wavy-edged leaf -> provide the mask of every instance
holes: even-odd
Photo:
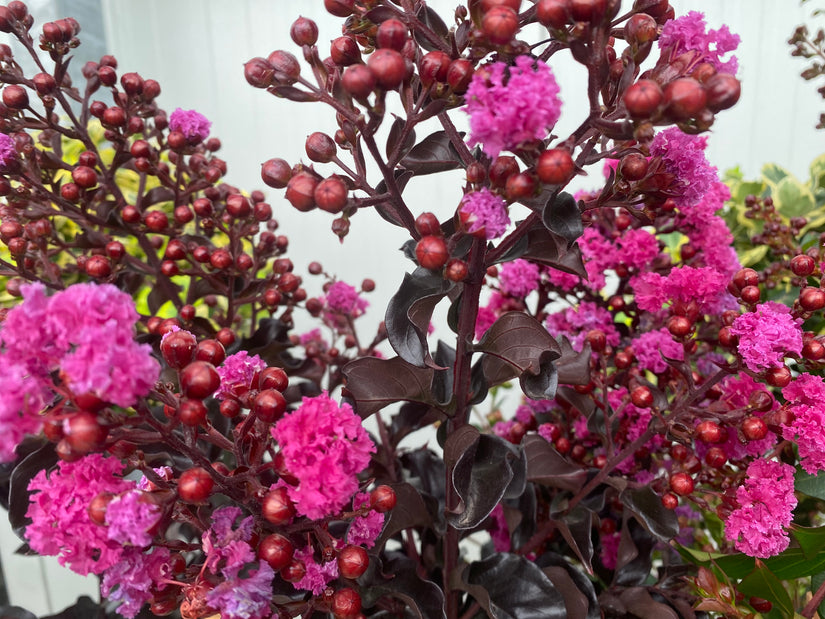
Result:
[[[497,553],[481,561],[473,562],[463,570],[458,587],[466,591],[476,600],[489,616],[498,619],[565,619],[567,615],[564,599],[545,573],[534,563],[524,557],[509,553]]]
[[[449,524],[458,529],[470,529],[481,523],[504,498],[519,496],[524,490],[526,479],[526,462],[515,447],[498,436],[481,434],[471,426],[463,426],[460,430],[448,436],[444,449],[447,465],[454,463],[452,470],[452,482],[461,503],[455,513],[448,513]]]
[[[546,552],[536,559],[536,563],[548,577],[564,598],[568,619],[599,619],[601,615],[598,601],[593,584],[582,572],[573,566],[562,556],[553,552]]]
[[[402,167],[413,172],[417,175],[426,175],[456,169],[463,166],[461,158],[451,142],[446,132],[442,130],[434,132],[415,145],[399,163]],[[465,133],[459,132],[462,137]]]
[[[230,354],[242,350],[248,351],[250,355],[258,355],[270,365],[276,365],[282,367],[297,368],[301,366],[301,362],[289,355],[287,351],[293,346],[288,335],[289,329],[283,322],[274,318],[266,318],[259,321],[257,330],[248,338],[244,338],[239,341],[226,352]]]
[[[415,16],[419,20],[439,38],[443,40],[445,44],[449,44],[449,30],[446,24],[435,10],[423,3]],[[421,33],[418,29],[414,29],[413,34],[416,41],[420,46],[428,51],[434,51],[441,48]]]
[[[527,232],[528,246],[522,257],[586,279],[587,275],[579,248],[577,244],[568,247],[566,239],[548,229],[544,225],[538,224]]]
[[[375,544],[377,548],[382,548],[385,542],[401,531],[410,528],[424,528],[432,526],[433,520],[425,502],[419,491],[409,483],[390,484],[394,490],[398,500],[395,508],[387,513],[384,527]]]
[[[593,512],[585,507],[578,505],[568,514],[556,521],[560,533],[586,569],[588,573],[592,574],[593,541],[591,536],[593,520]]]
[[[678,534],[679,530],[678,520],[674,511],[664,507],[660,497],[648,486],[637,488],[629,488],[621,493],[620,498],[624,506],[629,509],[641,524],[656,537],[662,541],[667,542]]]
[[[347,389],[355,400],[355,410],[362,418],[366,418],[388,405],[401,401],[419,402],[430,405],[437,405],[431,393],[434,370],[413,366],[399,357],[386,360],[371,357],[352,360],[342,369],[347,381]]]
[[[580,353],[574,350],[569,340],[566,336],[562,336],[559,341],[559,345],[561,350],[561,356],[555,361],[555,365],[558,372],[558,382],[563,384],[582,385],[588,384],[590,380],[590,369],[591,351],[589,343],[586,343]]]
[[[439,339],[437,345],[434,360],[436,364],[447,369],[435,371],[432,385],[432,394],[434,398],[441,406],[445,406],[451,401],[453,394],[453,388],[454,374],[453,369],[456,357],[456,350]]]
[[[621,592],[619,599],[622,603],[630,616],[640,619],[680,619],[679,614],[671,607],[661,602],[654,600],[647,588],[643,587],[631,587]]]
[[[548,202],[542,213],[542,221],[547,228],[565,239],[569,248],[584,232],[580,209],[574,197],[570,193],[560,192],[552,202]]]
[[[387,561],[383,562],[377,557],[371,558],[370,563],[373,568],[369,582],[359,588],[364,607],[373,607],[378,599],[385,596],[396,598],[404,602],[407,611],[419,619],[447,619],[444,610],[444,597],[441,588],[431,581],[421,579],[418,575],[418,565],[410,559],[397,554]]]
[[[537,435],[527,435],[522,442],[522,448],[525,454],[527,463],[527,480],[537,484],[574,492],[581,489],[587,478],[587,472],[582,468],[571,463],[558,453],[548,441]]]
[[[424,268],[418,268],[411,274],[406,273],[400,288],[389,302],[385,317],[385,324],[390,344],[398,355],[407,362],[418,367],[429,367],[440,369],[433,361],[427,345],[427,332],[432,314],[435,307],[455,284]]]
[[[402,228],[405,226],[395,207],[391,199],[388,198],[386,202],[380,202],[374,205],[374,209],[385,221]],[[393,173],[398,190],[403,193],[404,189],[409,181],[414,175],[412,171],[395,169]],[[381,180],[376,187],[377,194],[383,194],[387,192],[387,185],[385,181]]]

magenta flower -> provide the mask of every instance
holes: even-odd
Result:
[[[755,311],[746,313],[736,318],[730,328],[731,333],[739,337],[737,349],[749,370],[756,372],[782,365],[785,356],[789,354],[800,354],[803,346],[802,340],[801,319],[794,319],[790,313],[790,308],[777,302],[767,302],[756,306]]]
[[[319,564],[314,560],[313,551],[311,545],[301,549],[296,549],[294,553],[294,558],[303,562],[306,568],[306,572],[303,578],[293,584],[294,588],[310,591],[315,595],[320,595],[324,590],[329,582],[337,578],[339,573],[337,561],[333,560],[325,563]]]
[[[477,191],[465,194],[461,201],[459,210],[462,220],[471,234],[483,231],[487,240],[492,240],[503,235],[510,223],[506,204],[503,199],[486,188],[482,188]]]
[[[222,365],[216,368],[221,380],[220,387],[213,397],[222,400],[232,397],[240,397],[253,388],[253,377],[268,366],[257,354],[250,356],[247,351],[242,350],[234,354],[227,356]]]
[[[41,470],[30,482],[28,488],[32,493],[27,515],[33,522],[26,528],[25,535],[32,549],[43,555],[58,555],[59,563],[82,575],[90,573],[100,574],[120,561],[125,550],[123,544],[109,539],[108,528],[97,524],[91,520],[87,511],[90,502],[101,492],[116,494],[133,489],[134,483],[120,479],[123,466],[119,459],[105,457],[100,454],[91,454],[71,463],[60,461],[57,469],[48,474]]]
[[[794,492],[794,470],[792,466],[775,461],[757,459],[748,466],[746,479],[736,492],[737,508],[731,512],[725,523],[725,538],[734,543],[736,549],[752,557],[765,558],[779,554],[789,546],[789,537],[786,529],[792,521],[792,511],[797,502]]]
[[[492,525],[489,531],[495,552],[510,552],[511,546],[510,532],[505,515],[503,506],[499,503],[491,512],[489,517]]]
[[[186,137],[188,141],[196,143],[204,140],[209,136],[209,132],[212,124],[205,116],[193,110],[184,110],[178,107],[169,118],[169,126],[170,130],[180,132]]]
[[[287,414],[278,421],[271,431],[281,450],[286,468],[299,482],[297,486],[287,486],[290,499],[294,502],[298,513],[313,519],[336,513],[348,502],[358,489],[357,475],[368,465],[371,453],[375,451],[375,446],[362,426],[360,417],[354,413],[348,404],[338,405],[326,393],[312,398],[305,397],[297,410]]]
[[[331,284],[326,294],[325,299],[326,305],[331,311],[356,317],[362,315],[368,306],[368,302],[360,297],[357,290],[353,286],[341,281],[336,281]]]
[[[7,169],[17,158],[17,152],[15,146],[14,140],[6,134],[2,133],[0,136],[0,169]]]
[[[600,558],[602,564],[606,569],[611,570],[615,569],[617,562],[619,545],[621,538],[621,534],[615,531],[612,533],[601,533]]]
[[[169,565],[170,551],[163,547],[156,547],[148,555],[135,548],[125,548],[122,559],[104,572],[101,584],[101,595],[110,601],[121,602],[117,609],[118,614],[131,619],[137,615],[143,605],[152,602],[155,590],[161,591],[168,586],[164,581],[171,578],[171,569]]]
[[[796,442],[802,467],[807,473],[814,474],[825,469],[825,385],[822,378],[805,373],[802,373],[787,386],[782,392],[794,417],[791,423],[783,427],[783,438]]]
[[[709,267],[698,268],[683,266],[672,269],[666,277],[654,272],[647,272],[630,280],[631,286],[635,292],[637,305],[642,310],[655,313],[659,312],[664,304],[670,302],[680,303],[686,306],[694,304],[701,312],[713,312],[718,310],[730,295],[727,291],[728,278]]]
[[[139,547],[146,547],[151,543],[153,535],[148,532],[159,523],[161,515],[161,510],[156,504],[148,502],[144,499],[144,493],[138,490],[131,490],[114,498],[107,506],[105,517],[105,521],[108,526],[108,538],[114,541]]]
[[[466,111],[470,117],[470,147],[480,143],[484,152],[493,159],[503,150],[512,150],[522,142],[544,138],[560,118],[561,102],[558,96],[559,89],[552,71],[544,62],[527,56],[518,56],[512,66],[498,61],[476,71],[466,94]]]
[[[576,351],[581,351],[584,345],[584,341],[588,331],[594,329],[600,329],[605,333],[607,343],[612,346],[618,346],[620,339],[619,334],[613,323],[612,315],[605,309],[592,302],[584,301],[574,307],[549,315],[546,320],[545,325],[550,334],[556,337],[564,335],[570,339],[571,344]]]
[[[206,555],[205,567],[214,574],[220,573],[226,578],[235,578],[243,567],[255,559],[255,554],[247,542],[252,538],[254,522],[253,516],[249,516],[237,522],[242,515],[242,511],[238,507],[228,506],[215,510],[212,515],[213,525],[202,535],[202,544],[203,550]]]
[[[500,269],[499,278],[500,285],[502,292],[512,297],[522,299],[538,288],[540,271],[538,265],[522,259],[517,260],[503,264]]]
[[[275,573],[266,562],[261,560],[258,564],[258,569],[250,572],[247,577],[235,576],[223,581],[207,594],[207,601],[210,607],[218,610],[222,619],[266,619],[271,616],[270,603],[272,596],[272,583]]]
[[[368,548],[372,548],[383,529],[385,518],[385,514],[371,509],[365,516],[359,516],[353,519],[347,531],[346,538],[348,544],[355,545],[359,545]],[[369,493],[357,493],[353,500],[353,510],[357,510],[369,504]]]
[[[662,28],[658,43],[663,54],[668,53],[672,58],[690,51],[697,52],[699,57],[698,62],[707,62],[713,64],[717,71],[726,73],[735,74],[738,69],[738,60],[732,53],[727,61],[723,61],[721,57],[737,49],[740,42],[740,36],[731,33],[726,24],[717,30],[706,31],[706,26],[704,14],[696,11],[690,11],[685,15],[675,19],[667,21]]]
[[[52,398],[48,378],[31,371],[25,364],[15,362],[6,355],[0,354],[0,374],[3,378],[4,393],[0,401],[0,463],[13,461],[15,457],[15,450],[27,434],[38,434],[42,427],[42,421],[39,413]]]
[[[571,290],[581,283],[581,277],[550,267],[546,267],[547,278],[550,283],[555,286],[566,292]]]
[[[631,229],[624,231],[617,241],[618,246],[616,256],[617,265],[621,264],[627,268],[640,269],[647,267],[660,254],[659,243],[656,237],[645,229]]]
[[[704,153],[708,138],[685,134],[675,126],[662,131],[655,136],[650,146],[650,155],[661,157],[666,171],[676,177],[671,188],[680,194],[675,199],[680,210],[688,210],[701,202],[718,181],[717,169],[708,162]]]
[[[666,328],[643,333],[633,340],[632,347],[640,368],[657,373],[663,372],[669,368],[663,357],[680,360],[684,360],[684,349],[682,345],[674,340]]]

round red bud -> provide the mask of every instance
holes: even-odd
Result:
[[[100,279],[109,277],[112,272],[111,264],[106,256],[98,255],[91,255],[87,260],[85,266],[85,270],[88,275],[95,278]]]
[[[178,494],[182,501],[193,503],[200,503],[206,500],[210,495],[214,487],[214,481],[210,474],[203,468],[197,466],[182,473],[178,481]]]
[[[741,85],[738,79],[729,73],[717,73],[705,81],[705,87],[707,94],[707,106],[711,111],[716,112],[730,108],[738,102],[741,92]]]
[[[336,65],[345,66],[351,66],[361,61],[361,54],[360,49],[355,39],[350,36],[342,36],[333,40],[330,45],[330,56],[332,60]]]
[[[278,420],[284,413],[287,407],[287,403],[281,392],[274,389],[267,389],[259,392],[254,401],[252,408],[253,412],[262,420],[268,423]]]
[[[451,61],[450,55],[442,51],[431,51],[423,56],[419,64],[419,76],[423,85],[428,86],[436,82],[442,83],[447,80],[447,75]]]
[[[188,398],[203,399],[210,396],[217,390],[220,385],[220,377],[213,364],[204,361],[194,361],[183,368],[180,374],[180,385],[182,393]]]
[[[721,442],[726,438],[726,434],[720,426],[715,422],[711,420],[704,420],[697,425],[695,429],[695,434],[696,438],[704,442],[713,444]]]
[[[680,496],[686,496],[692,493],[695,487],[694,481],[686,472],[677,472],[670,476],[669,483],[670,489],[676,494]]]
[[[257,57],[252,59],[244,64],[244,76],[247,82],[252,86],[256,88],[267,88],[273,84],[275,71],[271,64],[265,58]]]
[[[365,573],[369,565],[369,557],[365,549],[359,546],[348,545],[341,550],[338,555],[337,560],[340,575],[345,578],[352,579],[356,579]]]
[[[307,137],[305,144],[305,149],[308,156],[312,161],[323,163],[328,163],[335,157],[337,150],[334,140],[327,135],[321,132],[315,132]]]
[[[288,495],[288,490],[284,487],[280,487],[268,491],[264,497],[262,504],[262,514],[265,520],[276,526],[281,526],[290,522],[296,513],[295,507]]]
[[[543,183],[558,185],[564,184],[570,180],[575,172],[575,164],[569,151],[561,148],[554,148],[543,152],[539,157],[536,166],[536,174]]]
[[[194,427],[196,426],[205,425],[207,418],[207,409],[202,400],[196,399],[184,399],[179,405],[177,415],[179,420],[185,425]]]
[[[28,95],[26,89],[19,85],[16,84],[12,84],[5,87],[2,92],[2,100],[4,105],[9,108],[19,110],[28,107],[29,103]]]
[[[406,75],[407,70],[404,58],[397,50],[383,48],[377,50],[370,55],[367,61],[367,65],[374,76],[377,84],[382,88],[386,90],[392,90],[400,86]]]
[[[795,275],[799,277],[806,277],[814,273],[816,266],[815,260],[810,256],[802,254],[794,257],[790,263],[790,268]]]
[[[692,78],[679,78],[667,84],[664,89],[664,102],[671,117],[677,120],[684,120],[696,117],[707,104],[707,93],[700,83]]]
[[[324,0],[325,9],[331,14],[338,17],[346,17],[352,14],[354,7],[354,0]]]
[[[766,422],[762,419],[758,417],[750,416],[743,420],[741,428],[743,434],[747,440],[752,441],[760,440],[766,437],[768,430]]]
[[[108,429],[99,422],[97,415],[86,411],[80,411],[64,420],[63,427],[64,439],[73,451],[80,454],[87,454],[102,447],[108,434]]]
[[[370,494],[370,507],[374,510],[383,513],[390,511],[395,507],[397,501],[397,497],[394,489],[386,485],[380,485],[373,490]]]
[[[512,9],[506,6],[495,6],[483,15],[481,29],[493,45],[505,45],[511,41],[519,29],[519,21],[517,13]]]
[[[654,398],[651,390],[647,387],[643,386],[635,387],[631,392],[631,400],[634,405],[640,408],[648,408],[652,406],[654,402]]]
[[[451,62],[447,72],[447,83],[454,93],[458,94],[462,94],[466,92],[472,78],[474,71],[473,62],[463,58],[458,58]]]
[[[320,209],[330,213],[338,213],[346,206],[348,199],[348,188],[345,182],[339,176],[332,176],[318,183],[315,189],[314,194],[314,200],[316,204]]]
[[[292,39],[296,44],[301,46],[305,45],[312,46],[317,42],[319,31],[317,24],[312,20],[301,16],[293,22],[290,31],[290,35]]]
[[[277,571],[287,567],[293,561],[294,548],[289,539],[284,536],[277,533],[273,533],[263,538],[260,542],[257,552],[258,558],[267,562],[273,570]]]
[[[799,296],[799,305],[805,310],[810,312],[819,310],[825,307],[825,292],[821,288],[809,287],[801,289]]]
[[[536,16],[539,22],[545,27],[559,29],[564,27],[570,20],[569,9],[570,11],[570,0],[540,0],[536,5]]]
[[[381,23],[378,27],[376,34],[376,41],[378,48],[386,48],[395,50],[401,52],[408,39],[408,30],[405,24],[398,20],[391,18]]]
[[[353,589],[349,588],[344,588],[334,592],[332,599],[331,609],[335,619],[356,619],[361,611],[362,605],[361,597],[359,593]]]
[[[356,64],[347,68],[344,72],[342,78],[342,84],[344,88],[349,94],[357,99],[362,100],[366,99],[374,90],[376,86],[376,78],[374,74],[367,65],[361,64]]]
[[[286,194],[287,200],[298,210],[304,212],[309,211],[315,208],[314,192],[319,182],[315,177],[305,172],[301,172],[290,179],[287,185]]]
[[[422,267],[431,270],[440,270],[447,262],[449,255],[446,243],[442,237],[433,235],[423,236],[418,243],[415,250],[417,260]]]
[[[636,118],[646,118],[652,116],[664,101],[664,93],[658,84],[652,80],[642,79],[626,89],[623,98],[626,107],[631,117]]]

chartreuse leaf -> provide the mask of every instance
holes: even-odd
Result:
[[[814,197],[810,189],[798,181],[792,176],[787,176],[780,181],[773,193],[774,202],[780,214],[785,218],[789,219],[795,217],[807,216],[816,206]]]
[[[774,188],[779,184],[781,180],[791,175],[789,171],[774,163],[768,163],[763,166],[761,171],[763,179]]]
[[[765,257],[769,249],[767,245],[759,245],[747,250],[739,253],[739,260],[743,267],[752,265],[757,263]]]
[[[812,475],[800,469],[796,471],[794,487],[796,491],[817,499],[825,500],[825,472],[816,475]]]
[[[739,591],[747,596],[756,596],[771,601],[782,613],[783,617],[793,617],[795,612],[790,596],[778,577],[761,561],[757,560],[754,570],[743,578],[737,587]]]
[[[814,189],[825,189],[825,152],[813,160],[810,165],[810,173],[811,183]]]

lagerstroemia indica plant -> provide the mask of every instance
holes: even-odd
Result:
[[[677,17],[666,0],[638,0],[631,8],[616,0],[471,0],[446,21],[421,0],[323,0],[343,25],[327,56],[315,22],[298,17],[290,33],[305,62],[281,49],[245,64],[246,81],[278,97],[331,109],[339,126],[334,136],[310,134],[304,161],[268,160],[261,177],[296,209],[329,211],[333,233],[344,240],[351,224],[382,219],[408,237],[403,250],[411,262],[375,336],[358,332],[372,280],[357,288],[311,263],[307,272],[324,280],[322,294],[309,296],[262,191],[246,193],[221,181],[227,170],[208,120],[194,110],[162,111],[157,82],[120,70],[111,55],[83,67],[84,86],[75,88],[66,69],[81,27],[71,18],[45,24],[38,35],[22,1],[0,7],[0,30],[12,34],[40,71],[24,75],[11,49],[0,45],[1,267],[10,301],[0,327],[0,359],[5,393],[0,403],[0,454],[9,486],[9,520],[28,546],[79,573],[100,575],[102,594],[123,617],[179,612],[184,619],[294,617],[595,617],[812,616],[823,599],[823,532],[814,500],[821,497],[825,347],[812,329],[825,305],[818,244],[798,245],[802,221],[785,222],[763,195],[749,198],[750,218],[763,222],[771,269],[742,269],[721,211],[730,194],[703,152],[714,117],[738,101],[736,37],[725,25],[713,30],[696,11]],[[552,65],[566,53],[587,68],[589,113],[571,136],[552,133],[565,108]],[[463,197],[444,221],[404,200],[410,178],[464,169]],[[403,449],[402,438],[436,424],[439,445]],[[499,409],[499,394],[516,379],[525,399],[513,412]],[[448,321],[436,342],[429,332],[433,309],[449,304]],[[572,195],[564,188],[586,171],[593,189]],[[295,314],[312,317],[318,328],[296,333]],[[442,127],[421,139],[415,129],[429,119]],[[534,44],[519,38],[530,23],[542,29]],[[400,103],[404,113],[390,121],[387,103]],[[453,121],[468,118],[467,136]],[[762,298],[781,285],[787,294]]]

